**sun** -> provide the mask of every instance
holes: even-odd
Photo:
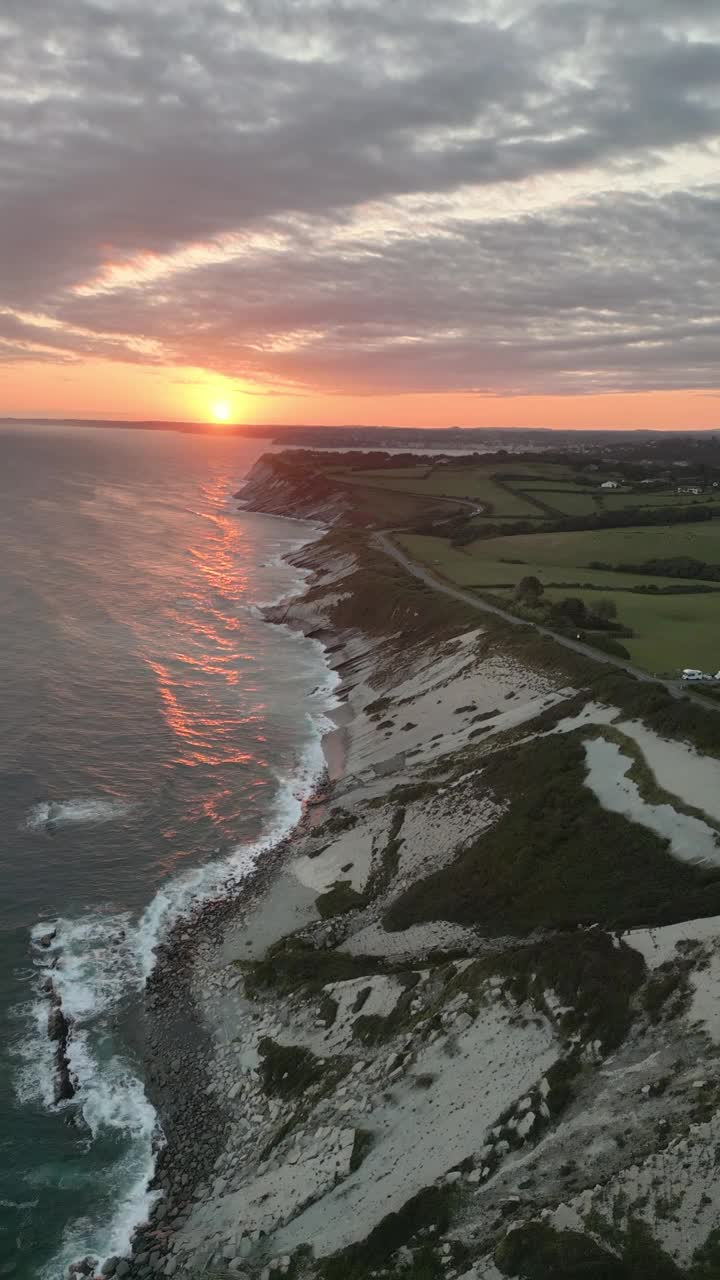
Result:
[[[225,400],[218,400],[213,403],[211,409],[213,419],[218,423],[227,423],[231,415],[231,407],[229,402]]]

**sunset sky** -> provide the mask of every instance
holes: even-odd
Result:
[[[630,427],[720,427],[720,2],[704,0],[2,0],[0,21],[0,415],[147,418],[285,422]]]

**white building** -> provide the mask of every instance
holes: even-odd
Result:
[[[612,480],[608,480],[604,482],[599,486],[603,489],[617,489],[620,487],[619,482]]]

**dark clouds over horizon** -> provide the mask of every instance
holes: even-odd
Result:
[[[475,390],[499,395],[717,387],[720,346],[720,11],[716,0],[398,0],[193,0],[4,0],[0,13],[0,360],[76,361],[93,356],[199,367],[272,387],[338,393]]]

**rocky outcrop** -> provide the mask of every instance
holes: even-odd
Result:
[[[67,1033],[56,1047],[55,1054],[55,1065],[56,1071],[54,1087],[54,1101],[57,1106],[61,1102],[72,1100],[75,1095],[76,1091],[71,1074],[69,1059],[67,1055]]]
[[[76,1087],[72,1077],[68,1050],[71,1033],[71,1022],[63,1011],[61,998],[50,974],[46,974],[39,982],[41,992],[48,997],[50,1007],[48,1012],[47,1031],[49,1040],[55,1045],[53,1057],[55,1071],[53,1093],[55,1105],[71,1100],[75,1096]],[[37,941],[44,947],[48,947],[56,935],[54,930]]]

